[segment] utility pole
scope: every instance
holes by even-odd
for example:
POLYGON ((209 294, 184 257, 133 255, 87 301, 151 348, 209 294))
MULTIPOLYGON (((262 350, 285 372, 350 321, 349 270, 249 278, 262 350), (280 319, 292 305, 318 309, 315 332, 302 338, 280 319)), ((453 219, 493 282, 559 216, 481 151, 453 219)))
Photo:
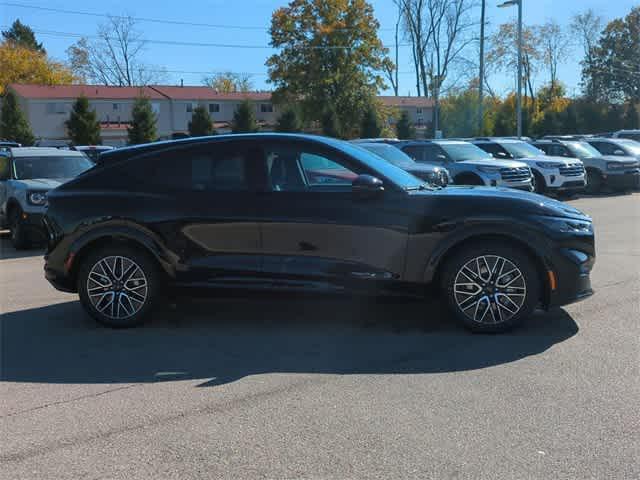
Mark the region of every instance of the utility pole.
POLYGON ((497 6, 501 8, 517 5, 518 9, 518 31, 517 46, 518 50, 517 75, 517 93, 516 97, 517 103, 517 136, 522 137, 522 0, 509 0, 497 6))
POLYGON ((485 31, 485 14, 486 0, 482 0, 481 5, 481 15, 480 38, 480 51, 479 74, 479 94, 478 115, 479 119, 478 132, 479 136, 484 136, 483 107, 484 81, 484 53, 485 31))

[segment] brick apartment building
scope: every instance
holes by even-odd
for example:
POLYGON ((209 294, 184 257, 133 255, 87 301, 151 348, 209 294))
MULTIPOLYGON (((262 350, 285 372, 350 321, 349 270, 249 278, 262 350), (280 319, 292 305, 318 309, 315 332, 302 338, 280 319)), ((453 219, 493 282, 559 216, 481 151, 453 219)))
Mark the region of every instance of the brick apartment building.
MULTIPOLYGON (((246 99, 254 106, 256 118, 262 129, 267 131, 273 128, 279 115, 277 107, 271 102, 271 92, 221 93, 207 86, 177 86, 155 85, 140 87, 118 87, 94 85, 53 85, 10 84, 8 88, 14 91, 37 139, 46 140, 67 140, 65 125, 74 101, 80 96, 88 97, 90 108, 95 110, 101 123, 102 139, 104 144, 118 146, 125 145, 127 140, 127 127, 131 120, 131 112, 135 98, 142 95, 148 98, 157 117, 157 128, 160 138, 187 132, 193 109, 200 104, 208 109, 217 130, 221 133, 229 131, 234 112, 239 104, 246 99)), ((379 100, 386 106, 407 111, 412 122, 419 128, 426 125, 431 119, 433 104, 431 100, 423 97, 379 96, 379 100)))

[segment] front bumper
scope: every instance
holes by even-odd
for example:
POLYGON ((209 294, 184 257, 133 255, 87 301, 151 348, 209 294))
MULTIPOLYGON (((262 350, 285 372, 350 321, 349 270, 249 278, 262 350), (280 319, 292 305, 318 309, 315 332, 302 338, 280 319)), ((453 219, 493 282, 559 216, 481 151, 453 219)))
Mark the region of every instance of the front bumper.
POLYGON ((640 188, 640 168, 626 172, 613 174, 608 173, 603 176, 604 181, 606 186, 615 190, 634 189, 640 188))
POLYGON ((549 171, 537 170, 543 175, 545 182, 545 186, 548 191, 577 191, 584 190, 586 183, 586 177, 584 172, 580 175, 562 175, 558 169, 549 171))
POLYGON ((552 269, 549 275, 555 277, 555 288, 551 284, 549 290, 548 307, 556 307, 566 305, 580 301, 592 296, 594 292, 591 285, 590 274, 595 262, 595 251, 583 251, 590 249, 570 248, 561 248, 554 256, 552 263, 552 269))
POLYGON ((43 223, 43 213, 37 212, 33 213, 26 211, 21 213, 20 222, 24 229, 25 228, 29 237, 32 241, 36 241, 46 243, 47 239, 46 229, 43 223))

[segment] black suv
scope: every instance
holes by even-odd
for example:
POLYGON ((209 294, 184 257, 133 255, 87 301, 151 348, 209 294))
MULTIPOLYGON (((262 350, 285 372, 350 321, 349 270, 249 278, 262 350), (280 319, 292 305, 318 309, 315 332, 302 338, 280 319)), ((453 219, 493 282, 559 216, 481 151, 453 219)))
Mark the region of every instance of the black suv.
POLYGON ((103 154, 106 161, 49 193, 45 219, 49 240, 45 269, 46 278, 59 290, 79 293, 82 305, 98 322, 118 328, 140 324, 164 296, 182 287, 222 287, 382 293, 426 293, 428 284, 437 285, 457 318, 474 331, 501 331, 520 323, 539 305, 545 308, 567 304, 592 294, 589 275, 595 260, 594 236, 591 219, 570 206, 530 193, 497 188, 460 186, 434 187, 369 152, 343 141, 304 135, 253 134, 195 138, 127 148, 103 154))

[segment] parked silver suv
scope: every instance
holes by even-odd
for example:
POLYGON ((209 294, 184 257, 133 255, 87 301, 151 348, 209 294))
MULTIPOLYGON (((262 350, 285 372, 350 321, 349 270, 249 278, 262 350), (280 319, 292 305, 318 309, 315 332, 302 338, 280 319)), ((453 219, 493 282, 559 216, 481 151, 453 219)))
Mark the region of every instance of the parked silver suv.
POLYGON ((83 153, 74 151, 51 148, 24 147, 22 148, 12 148, 0 157, 0 227, 8 227, 11 232, 11 240, 16 249, 26 248, 35 240, 43 240, 44 230, 42 222, 48 191, 75 177, 94 165, 83 153))
POLYGON ((583 190, 586 185, 586 172, 583 163, 579 160, 548 156, 542 151, 523 140, 518 139, 494 137, 475 139, 473 143, 493 156, 498 159, 513 159, 527 164, 533 172, 534 186, 537 193, 553 192, 564 193, 570 193, 583 190))
POLYGON ((616 190, 621 190, 637 188, 640 184, 640 163, 635 157, 624 155, 604 155, 587 142, 570 138, 559 137, 554 139, 544 139, 533 142, 534 146, 542 150, 548 155, 580 159, 584 163, 587 174, 587 184, 586 191, 590 193, 597 193, 606 187, 616 190))
POLYGON ((497 160, 479 148, 468 142, 452 140, 430 140, 426 141, 401 141, 392 144, 419 162, 441 165, 447 169, 453 178, 455 184, 495 186, 509 187, 529 191, 533 190, 531 169, 523 163, 511 160, 497 160))

